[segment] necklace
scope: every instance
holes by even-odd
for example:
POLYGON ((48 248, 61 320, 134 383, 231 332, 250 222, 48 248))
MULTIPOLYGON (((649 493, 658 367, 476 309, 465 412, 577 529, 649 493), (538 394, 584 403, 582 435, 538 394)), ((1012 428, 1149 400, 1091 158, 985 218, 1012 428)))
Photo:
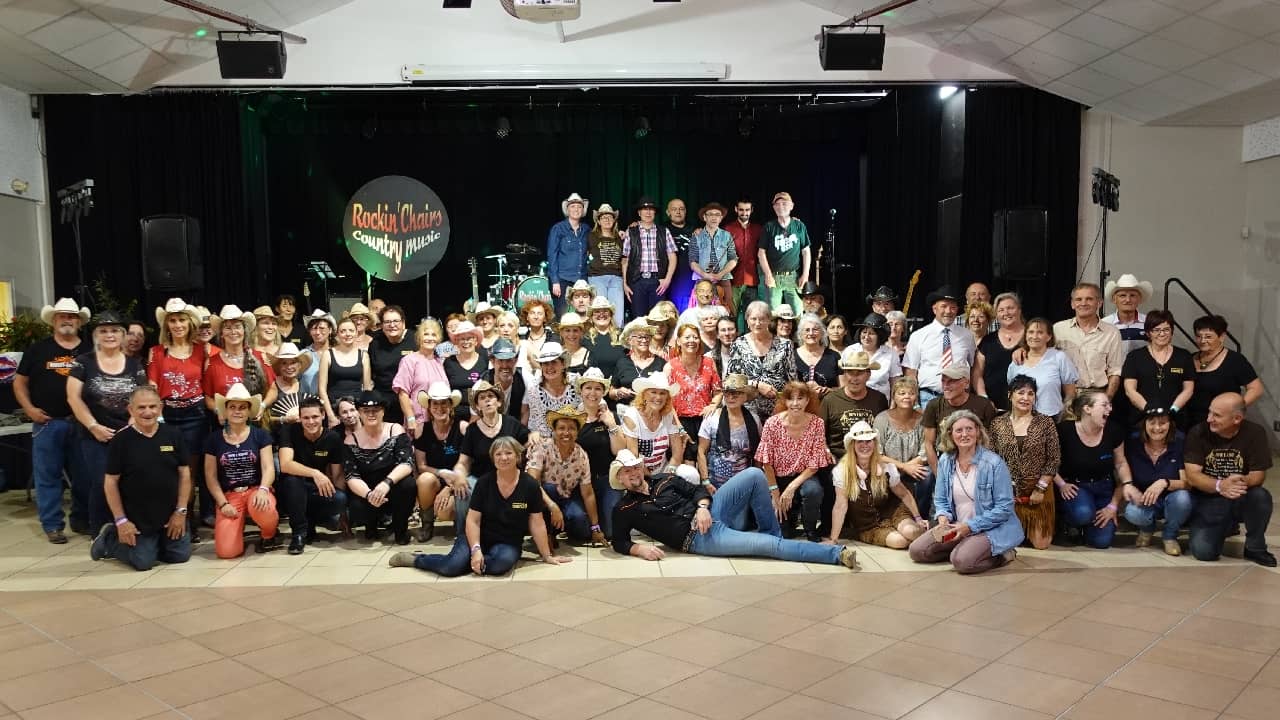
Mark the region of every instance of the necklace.
POLYGON ((500 422, 498 418, 495 418, 494 422, 490 423, 485 420, 483 416, 479 416, 477 420, 481 426, 492 430, 498 427, 499 423, 500 422))
POLYGON ((1199 357, 1197 359, 1199 370, 1204 371, 1220 356, 1224 353, 1226 349, 1224 344, 1210 359, 1206 360, 1199 359, 1203 357, 1203 352, 1199 353, 1199 357))

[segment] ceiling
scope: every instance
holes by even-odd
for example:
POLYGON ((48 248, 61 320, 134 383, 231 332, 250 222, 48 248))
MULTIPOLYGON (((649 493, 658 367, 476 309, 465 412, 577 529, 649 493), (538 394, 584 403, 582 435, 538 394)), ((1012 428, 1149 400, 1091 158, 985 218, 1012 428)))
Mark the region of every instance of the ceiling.
MULTIPOLYGON (((905 39, 1013 76, 1033 86, 1146 124, 1241 125, 1280 115, 1280 0, 920 0, 879 19, 894 39, 905 39)), ((232 27, 159 0, 0 0, 0 84, 33 93, 144 91, 162 80, 215 60, 215 31, 232 27), (203 38, 195 35, 201 27, 210 31, 203 38)), ((290 29, 356 0, 206 0, 214 5, 281 29, 290 29)), ((881 0, 803 0, 805 4, 830 11, 833 23, 881 0)), ((882 80, 895 81, 891 66, 882 80)), ((705 22, 706 18, 694 15, 689 22, 705 22)), ((775 0, 778 7, 798 0, 775 0)))

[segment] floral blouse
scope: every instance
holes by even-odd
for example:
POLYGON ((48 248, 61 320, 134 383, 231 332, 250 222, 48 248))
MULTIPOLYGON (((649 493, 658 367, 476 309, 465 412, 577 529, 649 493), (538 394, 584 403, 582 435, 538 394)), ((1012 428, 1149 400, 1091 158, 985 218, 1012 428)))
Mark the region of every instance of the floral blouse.
MULTIPOLYGON (((770 347, 764 356, 757 356, 748 334, 734 340, 731 350, 728 369, 725 375, 737 373, 746 375, 750 383, 766 382, 780 392, 787 382, 796 378, 794 346, 789 340, 775 336, 770 347)), ((746 404, 761 417, 768 417, 774 414, 774 399, 758 395, 746 404)))
POLYGON ((797 475, 807 469, 819 469, 832 465, 834 460, 826 445, 825 426, 820 417, 810 414, 803 434, 798 440, 789 436, 785 423, 785 412, 770 417, 765 421, 755 458, 758 462, 771 464, 776 476, 784 477, 797 475))
POLYGON ((591 476, 589 457, 580 445, 575 444, 569 459, 565 460, 552 439, 546 438, 530 446, 528 453, 527 471, 541 470, 541 482, 545 484, 553 484, 561 498, 569 498, 581 484, 590 482, 591 476))
POLYGON ((680 389, 672 398, 677 415, 681 417, 693 417, 700 416, 703 410, 721 390, 721 380, 715 369, 714 360, 705 356, 700 356, 700 365, 696 375, 691 376, 678 357, 668 364, 671 381, 678 384, 680 389))

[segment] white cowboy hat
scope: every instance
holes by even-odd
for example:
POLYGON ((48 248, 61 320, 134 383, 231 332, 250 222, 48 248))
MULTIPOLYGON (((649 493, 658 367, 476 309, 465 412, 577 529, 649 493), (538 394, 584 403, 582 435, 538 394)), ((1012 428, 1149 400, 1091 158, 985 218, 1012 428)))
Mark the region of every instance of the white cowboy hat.
POLYGON ((53 316, 58 313, 69 313, 78 315, 83 323, 89 320, 91 313, 90 309, 86 307, 80 307, 76 301, 70 298, 60 298, 52 305, 46 305, 41 309, 40 316, 42 321, 46 324, 52 326, 53 324, 53 316))
POLYGON ((581 389, 584 384, 589 383, 596 383, 603 386, 606 394, 609 390, 612 384, 610 378, 605 377, 601 370, 596 367, 589 367, 585 372, 580 375, 573 381, 576 390, 581 394, 581 389))
POLYGON ((567 298, 571 299, 575 294, 583 292, 589 293, 593 299, 596 295, 596 290, 589 282, 583 279, 579 279, 573 283, 566 294, 567 298))
POLYGON ((201 325, 202 319, 200 314, 196 306, 188 304, 180 298, 171 298, 166 301, 165 306, 156 308, 155 315, 158 326, 163 327, 169 314, 185 314, 191 319, 193 328, 197 328, 201 325))
POLYGON ((215 330, 219 331, 223 322, 231 320, 241 320, 244 326, 246 337, 250 336, 256 324, 256 319, 252 312, 242 311, 237 305, 231 304, 223 306, 217 316, 211 317, 211 321, 215 330))
POLYGON ((631 336, 637 332, 648 335, 652 337, 654 333, 654 327, 648 323, 645 318, 636 318, 626 324, 621 333, 620 337, 620 341, 623 347, 628 347, 631 336))
POLYGON ((563 347, 558 343, 549 341, 544 343, 537 353, 536 362, 541 363, 550 362, 563 359, 565 353, 563 347))
POLYGON ((568 205, 572 203, 581 203, 585 214, 586 211, 590 202, 585 198, 581 197, 577 192, 573 192, 566 198, 562 202, 562 214, 566 216, 568 215, 568 205))
POLYGON ((482 301, 477 303, 472 313, 474 318, 478 320, 481 315, 488 314, 495 317, 500 313, 501 309, 494 306, 490 303, 486 301, 482 301))
POLYGON ((275 356, 271 361, 271 365, 276 374, 280 375, 280 367, 285 361, 294 360, 300 362, 299 375, 305 373, 312 363, 313 359, 311 354, 303 352, 293 343, 287 342, 280 347, 275 356))
POLYGON ((632 388, 637 395, 641 395, 645 391, 650 389, 663 391, 674 395, 680 392, 680 385, 671 381, 665 371, 660 371, 646 377, 638 377, 632 384, 632 388))
POLYGON ((773 319, 796 321, 797 317, 795 310, 789 304, 784 304, 772 312, 773 319))
POLYGON ((843 370, 877 370, 881 367, 879 363, 871 360, 870 355, 864 351, 850 346, 844 350, 837 365, 843 370))
POLYGON ((587 320, 575 312, 570 311, 563 314, 556 325, 557 329, 564 327, 575 327, 586 328, 587 320))
POLYGON ((869 424, 865 421, 858 421, 850 428, 843 438, 843 443, 847 451, 853 442, 860 440, 877 440, 879 436, 876 430, 869 424))
POLYGON ((471 321, 463 320, 456 325, 454 331, 448 335, 450 340, 456 345, 459 339, 468 335, 473 335, 478 343, 484 340, 484 331, 473 323, 471 321))
POLYGON ((242 401, 250 403, 249 418, 256 418, 260 414, 262 399, 260 395, 250 395, 244 385, 240 383, 235 383, 228 390, 226 394, 215 394, 215 410, 219 417, 225 417, 225 406, 228 401, 242 401))
POLYGON ((429 404, 431 400, 442 401, 446 400, 451 402, 455 408, 461 403, 461 392, 450 387, 448 383, 441 381, 436 381, 431 383, 425 391, 418 391, 417 400, 421 407, 429 409, 429 404))
POLYGON ((607 310, 611 313, 615 311, 615 307, 608 298, 602 295, 597 295, 592 298, 589 309, 589 312, 593 313, 598 310, 607 310))
POLYGON ((609 470, 609 483, 612 488, 620 491, 625 489, 617 479, 617 474, 622 468, 629 467, 643 466, 643 460, 638 457, 628 449, 623 449, 617 453, 615 460, 611 462, 609 470))
POLYGON ((600 215, 608 215, 612 216, 616 219, 618 212, 608 203, 603 203, 592 213, 593 221, 598 223, 600 215))
POLYGON ((1111 299, 1117 290, 1128 289, 1138 290, 1142 296, 1140 303, 1146 303, 1150 298, 1153 292, 1153 287, 1151 283, 1147 281, 1139 281, 1135 275, 1128 273, 1124 273, 1116 281, 1108 281, 1105 288, 1104 295, 1106 298, 1111 299))
POLYGON ((331 332, 336 330, 337 321, 332 314, 317 308, 306 319, 306 326, 309 330, 314 323, 321 321, 327 322, 330 326, 331 332))

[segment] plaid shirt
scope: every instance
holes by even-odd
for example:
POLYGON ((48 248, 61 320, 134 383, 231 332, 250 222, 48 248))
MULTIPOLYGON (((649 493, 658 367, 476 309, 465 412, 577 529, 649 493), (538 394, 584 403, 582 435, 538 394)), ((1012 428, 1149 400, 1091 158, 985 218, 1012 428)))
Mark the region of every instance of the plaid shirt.
MULTIPOLYGON (((636 227, 639 237, 639 272, 657 273, 659 269, 657 251, 658 231, 661 230, 665 236, 665 253, 676 253, 674 242, 669 231, 665 227, 654 225, 646 228, 643 224, 636 227)), ((622 253, 623 257, 631 258, 630 233, 624 234, 622 253)))

